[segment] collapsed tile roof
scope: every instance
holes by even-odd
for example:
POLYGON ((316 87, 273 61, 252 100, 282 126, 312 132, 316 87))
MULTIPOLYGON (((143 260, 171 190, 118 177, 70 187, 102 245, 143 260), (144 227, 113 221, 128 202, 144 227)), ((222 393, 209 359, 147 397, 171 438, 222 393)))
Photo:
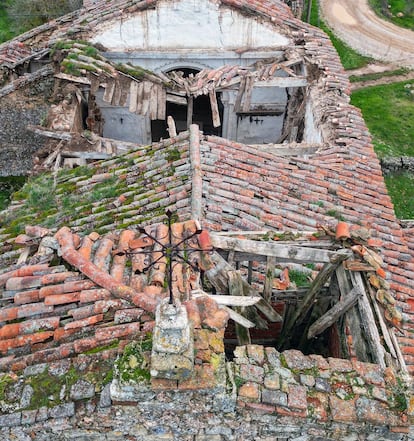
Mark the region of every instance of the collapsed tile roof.
MULTIPOLYGON (((55 198, 52 208, 39 219, 40 224, 57 226, 68 225, 76 233, 87 234, 95 230, 102 234, 123 230, 129 227, 152 224, 162 221, 166 208, 176 213, 180 221, 198 219, 204 228, 211 231, 268 230, 314 231, 321 225, 333 225, 340 219, 370 229, 376 246, 384 259, 387 280, 404 315, 403 332, 400 342, 410 373, 414 372, 413 338, 414 296, 414 268, 412 236, 409 229, 403 230, 395 216, 382 176, 381 169, 360 111, 349 104, 349 81, 329 40, 324 33, 293 18, 288 8, 278 2, 223 0, 222 4, 259 16, 293 35, 308 62, 317 67, 317 77, 308 92, 318 103, 314 116, 322 131, 323 141, 313 152, 304 156, 282 156, 270 148, 245 145, 219 137, 203 135, 194 128, 177 136, 146 147, 139 147, 120 157, 96 163, 87 170, 79 170, 72 175, 66 171, 56 177, 55 198), (64 196, 69 190, 73 196, 70 207, 64 196), (103 190, 101 198, 98 192, 92 197, 94 189, 103 190)), ((75 12, 22 35, 14 40, 30 47, 33 52, 40 51, 67 37, 69 28, 72 37, 87 38, 97 24, 110 19, 119 19, 142 9, 156 6, 156 0, 101 2, 95 6, 75 12)), ((23 190, 20 201, 16 199, 5 213, 0 232, 4 244, 0 261, 4 273, 16 264, 21 252, 14 244, 14 236, 28 224, 35 222, 37 214, 32 211, 23 190)), ((3 51, 12 42, 0 46, 3 51)))

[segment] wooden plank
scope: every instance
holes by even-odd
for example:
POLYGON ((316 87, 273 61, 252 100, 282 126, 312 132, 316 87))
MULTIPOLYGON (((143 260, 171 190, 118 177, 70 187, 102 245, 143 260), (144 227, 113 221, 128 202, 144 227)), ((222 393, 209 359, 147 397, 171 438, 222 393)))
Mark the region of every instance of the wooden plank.
MULTIPOLYGON (((228 312, 230 319, 232 319, 236 324, 236 329, 240 327, 244 328, 245 329, 253 328, 255 326, 253 322, 250 321, 232 309, 224 305, 219 308, 223 309, 228 312)), ((239 345, 247 344, 251 344, 246 341, 245 343, 241 343, 240 339, 239 341, 239 345)), ((248 342, 251 342, 250 338, 248 342)))
POLYGON ((129 106, 129 110, 131 113, 135 113, 137 108, 137 101, 138 83, 135 81, 131 81, 130 86, 130 93, 129 106))
POLYGON ((181 105, 187 106, 187 100, 185 96, 179 96, 169 93, 167 93, 166 96, 166 101, 176 104, 181 105))
POLYGON ((112 101, 115 89, 115 81, 111 79, 108 79, 103 97, 103 101, 107 103, 111 103, 112 101))
POLYGON ((365 288, 361 274, 357 272, 352 272, 350 273, 352 284, 359 288, 362 293, 358 300, 358 308, 360 312, 362 320, 361 323, 364 330, 366 338, 370 347, 373 360, 373 362, 379 364, 381 368, 386 368, 385 359, 385 350, 381 342, 381 340, 370 303, 366 293, 365 288))
POLYGON ((140 113, 140 114, 145 115, 147 115, 149 111, 150 105, 151 93, 152 87, 152 83, 148 81, 144 81, 143 83, 142 98, 141 103, 142 101, 142 107, 140 113))
POLYGON ((367 278, 364 274, 365 283, 365 287, 366 285, 370 296, 378 322, 379 322, 382 334, 387 345, 390 353, 393 358, 397 358, 397 354, 390 336, 390 332, 379 306, 375 298, 375 295, 371 286, 367 278))
POLYGON ((273 285, 275 266, 275 258, 270 256, 271 257, 267 257, 267 261, 266 268, 265 278, 263 294, 263 298, 269 302, 271 301, 272 293, 273 289, 273 285))
POLYGON ((159 86, 158 88, 158 92, 157 101, 158 99, 157 108, 157 119, 160 120, 165 120, 166 118, 166 108, 167 94, 165 89, 163 86, 159 86))
MULTIPOLYGON (((362 328, 361 319, 357 306, 353 306, 345 315, 345 325, 348 327, 353 338, 352 348, 359 360, 368 361, 369 359, 367 342, 362 328)), ((335 273, 337 280, 341 296, 345 297, 352 289, 352 285, 347 275, 350 274, 344 269, 343 265, 339 265, 335 273)))
POLYGON ((176 124, 172 116, 169 115, 167 118, 168 131, 170 138, 177 136, 176 124))
POLYGON ((310 326, 307 334, 307 338, 310 339, 321 333, 331 326, 345 313, 353 306, 355 305, 361 293, 356 286, 343 300, 337 303, 323 315, 310 326))
POLYGON ((272 79, 261 81, 256 81, 253 87, 263 87, 261 88, 274 87, 286 88, 295 87, 304 87, 308 85, 308 80, 304 77, 296 76, 298 77, 273 77, 272 79))
POLYGON ((91 82, 88 78, 84 77, 78 77, 70 75, 63 73, 59 73, 54 75, 55 78, 61 79, 72 82, 80 84, 89 85, 91 84, 91 82))
POLYGON ((121 97, 122 93, 122 87, 120 82, 119 79, 116 79, 114 83, 115 89, 114 87, 114 92, 111 104, 115 106, 119 106, 120 104, 121 97))
POLYGON ((246 87, 243 99, 241 110, 243 112, 247 112, 250 110, 251 104, 251 99, 254 83, 254 77, 249 76, 246 80, 246 87))
MULTIPOLYGON (((290 245, 292 246, 282 245, 277 243, 234 238, 211 233, 212 245, 216 248, 227 250, 232 250, 266 256, 271 256, 276 258, 281 261, 285 261, 301 263, 328 263, 335 259, 340 253, 333 251, 290 245)), ((351 251, 347 251, 347 256, 351 255, 351 251)))
POLYGON ((187 130, 192 125, 193 117, 193 110, 194 100, 192 96, 190 96, 189 98, 188 96, 187 107, 187 130))
POLYGON ((82 158, 83 159, 98 160, 107 159, 113 156, 107 153, 93 152, 83 152, 67 151, 63 150, 61 153, 62 157, 82 158))
MULTIPOLYGON (((228 283, 229 291, 230 295, 243 296, 243 287, 242 280, 241 276, 239 272, 235 270, 236 271, 228 271, 228 283)), ((240 346, 246 345, 251 343, 251 339, 248 327, 243 326, 236 322, 236 326, 235 327, 237 339, 240 346)), ((237 308, 236 311, 241 314, 246 313, 246 308, 237 308)))
POLYGON ((157 119, 158 111, 158 90, 160 86, 157 85, 152 83, 150 92, 149 109, 149 114, 150 118, 152 121, 157 119))
POLYGON ((72 137, 71 133, 67 132, 56 132, 48 130, 41 126, 27 125, 27 129, 41 136, 46 136, 44 137, 61 140, 66 140, 68 141, 72 139, 72 137))
POLYGON ((246 77, 243 77, 240 82, 240 84, 237 96, 235 102, 235 106, 234 108, 236 113, 239 113, 242 109, 242 101, 246 86, 246 77))
POLYGON ((218 105, 216 92, 214 89, 209 91, 209 95, 210 103, 212 114, 213 127, 219 127, 221 126, 221 122, 220 117, 218 105))
MULTIPOLYGON (((229 278, 228 273, 235 270, 215 251, 208 256, 212 264, 210 269, 205 271, 206 276, 219 293, 228 293, 228 282, 229 278)), ((258 309, 266 316, 269 321, 276 322, 283 320, 278 313, 273 308, 270 304, 263 299, 254 306, 258 309)), ((251 311, 252 316, 249 315, 249 319, 255 322, 256 326, 261 329, 267 329, 267 322, 261 318, 255 311, 251 311)), ((246 281, 242 279, 243 295, 258 296, 258 294, 246 281)))
POLYGON ((342 250, 337 253, 334 259, 330 263, 326 263, 314 280, 303 300, 296 310, 287 326, 288 332, 295 326, 301 324, 314 303, 316 297, 321 288, 322 288, 342 261, 346 259, 349 255, 348 250, 342 250))
POLYGON ((260 301, 260 296, 247 296, 233 295, 229 295, 209 294, 199 289, 191 291, 191 297, 197 298, 202 296, 206 296, 210 297, 214 300, 220 305, 231 306, 237 306, 241 307, 250 306, 254 305, 260 301))

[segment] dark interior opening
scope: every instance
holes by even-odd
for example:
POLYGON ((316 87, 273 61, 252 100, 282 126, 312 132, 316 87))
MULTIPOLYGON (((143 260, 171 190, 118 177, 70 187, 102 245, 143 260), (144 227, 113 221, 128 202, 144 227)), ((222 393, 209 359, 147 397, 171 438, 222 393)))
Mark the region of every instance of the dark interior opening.
MULTIPOLYGON (((197 124, 203 132, 203 134, 221 136, 222 134, 222 126, 218 127, 214 127, 209 96, 202 95, 195 98, 193 102, 193 113, 191 123, 197 124)), ((174 119, 176 127, 177 133, 187 130, 188 105, 182 105, 170 102, 167 101, 166 112, 167 117, 170 116, 174 119)), ((168 137, 168 128, 166 120, 156 120, 151 122, 152 141, 157 142, 168 137)), ((184 77, 197 74, 198 70, 187 68, 176 70, 182 72, 184 77)), ((220 119, 222 122, 223 116, 223 111, 224 107, 221 100, 220 94, 217 94, 217 99, 220 119)))

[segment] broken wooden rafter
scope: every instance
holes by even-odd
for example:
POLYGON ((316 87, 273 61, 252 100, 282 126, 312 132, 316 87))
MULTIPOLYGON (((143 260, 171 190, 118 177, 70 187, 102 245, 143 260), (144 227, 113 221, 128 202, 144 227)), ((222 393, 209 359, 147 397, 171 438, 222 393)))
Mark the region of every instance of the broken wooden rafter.
POLYGON ((358 300, 358 308, 361 315, 361 323, 370 348, 374 363, 379 364, 381 368, 386 368, 385 357, 385 350, 382 344, 381 340, 369 299, 366 294, 364 283, 361 274, 358 272, 351 272, 350 275, 353 286, 356 286, 362 293, 358 300))
POLYGON ((350 308, 356 304, 361 293, 356 286, 344 299, 337 303, 317 320, 310 326, 307 334, 307 338, 310 339, 320 334, 335 323, 341 316, 347 312, 350 308))
POLYGON ((387 345, 391 355, 393 358, 397 358, 396 348, 394 348, 394 344, 390 336, 390 331, 385 321, 382 313, 376 299, 375 298, 375 294, 365 274, 364 276, 365 284, 370 295, 373 307, 378 321, 381 329, 382 334, 387 345))
POLYGON ((269 87, 278 87, 282 88, 299 87, 305 87, 308 83, 306 77, 274 77, 268 80, 260 81, 256 81, 253 87, 262 87, 260 88, 269 87))
POLYGON ((41 126, 29 125, 28 124, 27 129, 38 135, 53 139, 70 141, 72 138, 72 134, 68 132, 58 132, 49 130, 41 126))
MULTIPOLYGON (((229 271, 234 271, 234 268, 230 265, 216 252, 212 252, 208 257, 211 266, 205 272, 206 276, 219 293, 229 293, 229 271)), ((267 302, 262 298, 255 306, 270 322, 279 322, 283 320, 280 316, 268 302, 267 302)), ((243 295, 258 296, 258 294, 243 278, 242 281, 243 295)), ((249 317, 250 320, 254 321, 257 327, 264 329, 267 327, 266 321, 264 320, 255 311, 251 314, 254 314, 255 318, 249 317)), ((247 309, 253 308, 252 306, 247 309)))
MULTIPOLYGON (((212 243, 215 248, 226 250, 231 250, 244 253, 251 254, 252 259, 243 259, 246 260, 257 260, 255 256, 258 255, 275 257, 280 261, 284 261, 300 263, 329 263, 335 260, 339 256, 344 252, 338 252, 313 248, 282 244, 273 242, 257 241, 246 239, 240 239, 229 236, 228 237, 212 233, 211 236, 212 243)), ((350 255, 351 251, 346 251, 346 256, 350 255)))
MULTIPOLYGON (((228 271, 228 287, 230 295, 235 296, 243 296, 243 285, 241 276, 238 271, 228 271)), ((240 324, 236 322, 235 330, 239 346, 247 345, 251 343, 251 339, 250 334, 248 330, 249 326, 245 326, 240 324)), ((236 309, 237 313, 241 315, 246 314, 246 307, 241 307, 236 309)))
POLYGON ((288 337, 288 333, 296 326, 300 325, 303 321, 314 303, 318 293, 325 284, 342 261, 349 257, 350 253, 348 250, 340 250, 330 262, 325 264, 312 283, 307 292, 304 298, 291 317, 289 321, 286 325, 286 334, 282 335, 281 341, 284 342, 288 337))

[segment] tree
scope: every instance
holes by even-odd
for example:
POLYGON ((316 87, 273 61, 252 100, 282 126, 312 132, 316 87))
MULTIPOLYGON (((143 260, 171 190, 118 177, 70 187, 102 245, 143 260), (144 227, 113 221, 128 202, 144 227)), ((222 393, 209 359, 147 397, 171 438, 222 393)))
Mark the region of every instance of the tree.
POLYGON ((82 5, 82 0, 11 0, 9 5, 7 8, 7 13, 11 22, 11 26, 15 32, 21 32, 40 25, 52 19, 66 14, 80 8, 82 5))

